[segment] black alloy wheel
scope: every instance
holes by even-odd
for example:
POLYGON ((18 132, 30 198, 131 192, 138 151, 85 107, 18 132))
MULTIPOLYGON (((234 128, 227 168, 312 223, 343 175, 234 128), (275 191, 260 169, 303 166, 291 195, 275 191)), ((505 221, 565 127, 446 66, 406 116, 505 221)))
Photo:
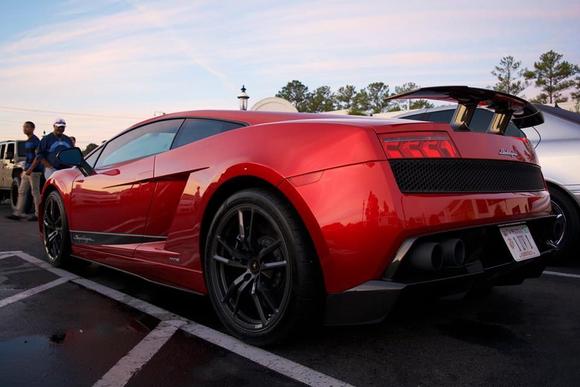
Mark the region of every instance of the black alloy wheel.
POLYGON ((580 214, 576 203, 566 194, 555 188, 549 188, 551 200, 552 212, 556 216, 555 233, 553 242, 557 246, 559 250, 556 254, 556 258, 567 259, 578 259, 578 248, 580 248, 580 243, 579 239, 580 233, 580 214))
POLYGON ((566 214, 558 202, 551 200, 552 214, 556 216, 555 223, 554 234, 554 238, 552 242, 557 246, 561 245, 566 233, 566 229, 567 223, 566 214))
POLYGON ((315 315, 315 305, 319 299, 321 281, 317 280, 317 264, 303 236, 303 228, 287 204, 275 195, 266 191, 257 189, 242 191, 230 197, 218 211, 210 228, 206 245, 205 272, 209 294, 217 314, 228 330, 240 338, 257 345, 266 345, 284 338, 300 323, 315 315))
POLYGON ((68 262, 70 251, 70 243, 68 225, 63 202, 57 191, 53 191, 47 197, 44 203, 44 209, 42 218, 44 233, 43 239, 45 251, 51 264, 58 267, 62 266, 68 262))

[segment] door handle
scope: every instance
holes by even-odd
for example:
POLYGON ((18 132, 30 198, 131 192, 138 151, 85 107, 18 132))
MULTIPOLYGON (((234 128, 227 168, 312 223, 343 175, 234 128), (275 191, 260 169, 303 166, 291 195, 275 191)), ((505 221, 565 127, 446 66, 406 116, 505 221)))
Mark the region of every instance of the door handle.
POLYGON ((114 176, 121 174, 119 169, 110 169, 112 170, 108 170, 102 173, 103 175, 114 176))
POLYGON ((80 179, 75 181, 78 183, 83 183, 84 181, 84 179, 80 179))

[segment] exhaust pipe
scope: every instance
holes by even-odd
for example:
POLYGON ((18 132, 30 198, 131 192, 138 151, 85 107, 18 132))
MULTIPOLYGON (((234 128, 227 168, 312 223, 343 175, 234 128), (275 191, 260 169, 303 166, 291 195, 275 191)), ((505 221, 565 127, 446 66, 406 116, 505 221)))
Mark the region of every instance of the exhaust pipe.
POLYGON ((461 239, 453 238, 454 239, 449 239, 441 243, 443 263, 444 266, 457 267, 463 266, 465 261, 465 244, 461 239))
POLYGON ((440 244, 435 242, 426 242, 418 245, 412 250, 409 258, 412 265, 419 270, 428 271, 438 271, 442 268, 443 262, 443 250, 440 244))

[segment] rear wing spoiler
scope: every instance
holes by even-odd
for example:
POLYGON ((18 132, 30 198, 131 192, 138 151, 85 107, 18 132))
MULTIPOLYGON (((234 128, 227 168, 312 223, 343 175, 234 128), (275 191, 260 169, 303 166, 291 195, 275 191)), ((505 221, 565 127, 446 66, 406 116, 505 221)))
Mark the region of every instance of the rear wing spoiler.
POLYGON ((486 107, 494 112, 488 131, 494 133, 503 134, 511 120, 518 128, 523 128, 540 125, 544 122, 543 115, 534 105, 519 97, 497 91, 463 86, 439 86, 421 88, 408 92, 388 97, 387 100, 404 99, 426 99, 456 102, 458 105, 450 123, 454 130, 468 130, 475 111, 480 106, 486 107))

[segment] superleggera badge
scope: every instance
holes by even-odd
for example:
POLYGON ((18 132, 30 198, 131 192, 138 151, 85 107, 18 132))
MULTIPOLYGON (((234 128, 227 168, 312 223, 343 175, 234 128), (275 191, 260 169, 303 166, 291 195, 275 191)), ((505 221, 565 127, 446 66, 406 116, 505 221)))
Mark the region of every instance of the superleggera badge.
POLYGON ((517 153, 504 148, 503 148, 499 150, 499 155, 509 156, 514 158, 517 157, 517 153))

